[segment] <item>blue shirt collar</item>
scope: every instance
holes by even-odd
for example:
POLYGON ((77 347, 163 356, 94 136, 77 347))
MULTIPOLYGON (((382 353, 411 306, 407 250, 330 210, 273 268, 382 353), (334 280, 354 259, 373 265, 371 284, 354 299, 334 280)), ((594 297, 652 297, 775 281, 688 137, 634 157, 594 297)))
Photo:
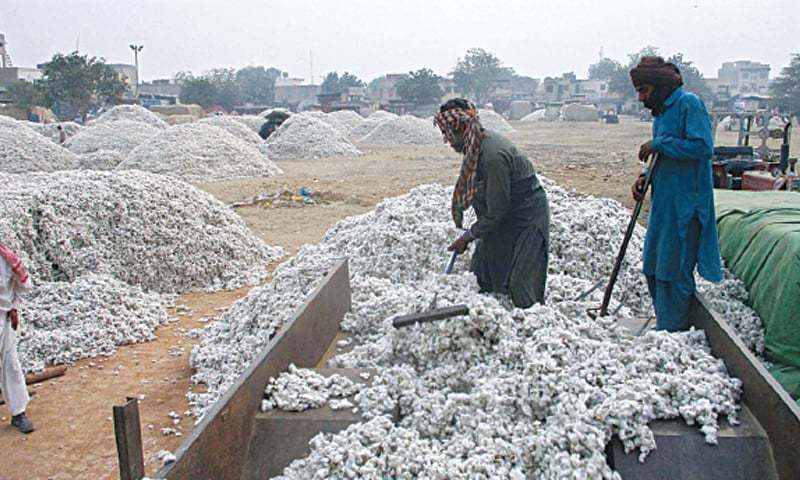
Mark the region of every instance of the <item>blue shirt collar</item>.
POLYGON ((678 86, 663 103, 662 110, 665 110, 675 103, 676 100, 683 95, 684 91, 682 86, 678 86))

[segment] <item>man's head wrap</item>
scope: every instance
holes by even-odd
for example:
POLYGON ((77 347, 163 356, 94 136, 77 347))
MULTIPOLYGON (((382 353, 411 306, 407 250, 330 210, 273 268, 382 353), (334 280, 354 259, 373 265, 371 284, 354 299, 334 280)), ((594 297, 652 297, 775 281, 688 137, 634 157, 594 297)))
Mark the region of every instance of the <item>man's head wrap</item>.
POLYGON ((440 110, 434 117, 434 124, 441 130, 445 142, 452 144, 463 142, 463 157, 460 174, 455 186, 452 199, 451 213, 457 228, 463 228, 463 212, 471 206, 475 193, 475 178, 480 152, 481 142, 485 135, 479 119, 477 108, 473 103, 462 99, 452 100, 443 105, 440 110))
POLYGON ((652 85, 655 89, 648 100, 645 102, 645 106, 653 111, 653 115, 661 114, 661 107, 663 103, 675 89, 683 84, 681 73, 677 66, 669 62, 665 62, 663 58, 658 56, 646 56, 642 57, 638 65, 630 71, 630 76, 634 86, 638 87, 642 85, 652 85))

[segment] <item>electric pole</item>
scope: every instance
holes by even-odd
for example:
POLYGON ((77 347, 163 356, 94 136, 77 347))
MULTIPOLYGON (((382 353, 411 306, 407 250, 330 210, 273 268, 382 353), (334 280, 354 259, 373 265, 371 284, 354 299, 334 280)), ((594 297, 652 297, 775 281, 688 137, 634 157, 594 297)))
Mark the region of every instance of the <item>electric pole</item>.
POLYGON ((135 98, 138 98, 139 69, 138 54, 143 50, 143 45, 130 44, 129 47, 134 52, 135 66, 136 78, 133 87, 133 93, 135 98))

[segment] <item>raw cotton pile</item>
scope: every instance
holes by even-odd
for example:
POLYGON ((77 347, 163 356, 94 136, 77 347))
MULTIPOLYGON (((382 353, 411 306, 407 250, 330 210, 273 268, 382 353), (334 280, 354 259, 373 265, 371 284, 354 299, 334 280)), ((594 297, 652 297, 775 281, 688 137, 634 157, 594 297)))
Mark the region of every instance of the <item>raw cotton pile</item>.
POLYGON ((117 169, 136 169, 176 177, 183 180, 199 182, 263 176, 272 176, 282 173, 257 147, 232 135, 222 128, 202 123, 194 123, 170 127, 133 150, 123 162, 119 165, 117 169))
POLYGON ((510 133, 515 131, 507 121, 499 114, 492 110, 484 109, 479 109, 479 118, 481 123, 484 128, 500 133, 510 133))
MULTIPOLYGON (((591 231, 609 237, 623 229, 628 217, 579 206, 585 200, 546 183, 550 196, 565 204, 553 212, 556 239, 551 254, 552 275, 546 305, 524 310, 513 309, 506 298, 479 293, 474 277, 463 271, 467 258, 458 261, 456 275, 438 275, 445 260, 445 247, 458 235, 449 217, 450 190, 436 185, 421 187, 404 196, 382 202, 373 212, 341 221, 332 228, 319 245, 304 247, 297 256, 279 267, 271 284, 254 290, 205 331, 191 358, 199 380, 209 384, 208 393, 189 395, 199 414, 219 396, 290 316, 338 257, 350 256, 354 305, 343 326, 354 334, 356 348, 331 360, 332 366, 377 368, 378 377, 357 395, 358 406, 371 421, 353 426, 338 435, 317 437, 311 444, 311 455, 289 466, 284 478, 393 478, 406 476, 460 478, 614 478, 602 450, 612 434, 619 434, 629 448, 640 447, 643 454, 655 447, 647 424, 654 419, 681 417, 700 426, 708 441, 714 442, 719 417, 734 420, 740 383, 726 375, 723 363, 710 355, 702 332, 671 334, 660 332, 634 337, 614 325, 614 316, 595 321, 586 317, 584 310, 599 303, 601 291, 578 303, 570 300, 595 278, 592 269, 571 272, 574 252, 564 245, 574 231, 591 231), (398 330, 391 327, 391 316, 425 309, 437 291, 440 306, 467 302, 470 316, 398 330), (384 413, 396 408, 400 410, 401 422, 393 426, 384 413)), ((585 245, 584 263, 597 266, 613 257, 612 246, 598 247, 600 242, 585 245)), ((632 315, 626 307, 617 316, 632 315)))
POLYGON ((292 115, 267 139, 264 151, 270 158, 287 160, 298 159, 315 159, 336 156, 354 156, 362 154, 341 132, 324 121, 307 114, 292 115))
POLYGON ((158 115, 138 105, 118 105, 107 111, 91 122, 91 124, 110 122, 115 122, 121 120, 127 120, 136 122, 145 123, 157 128, 164 129, 168 127, 167 123, 162 120, 158 115))
POLYGON ((76 168, 78 164, 78 157, 74 154, 37 133, 22 122, 0 115, 0 172, 15 173, 67 170, 76 168))
POLYGON ((70 282, 39 282, 26 299, 21 311, 22 323, 18 346, 21 364, 25 371, 38 371, 51 364, 70 363, 82 358, 113 354, 117 346, 153 340, 155 328, 169 320, 160 295, 144 293, 139 287, 132 286, 106 275, 89 274, 77 278, 70 282))
POLYGON ((406 115, 398 117, 387 119, 374 128, 370 133, 358 140, 359 143, 372 144, 394 144, 437 145, 442 143, 442 136, 439 130, 430 122, 411 115, 406 115))
POLYGON ((232 116, 231 118, 236 121, 246 126, 251 130, 257 134, 265 122, 265 118, 254 115, 241 115, 237 116, 232 116))
POLYGON ((599 121, 599 110, 593 106, 576 104, 570 104, 568 105, 564 105, 561 109, 561 119, 565 121, 599 121))
POLYGON ((161 292, 175 292, 224 289, 257 284, 266 277, 266 266, 280 255, 280 250, 266 245, 249 230, 240 217, 210 195, 176 179, 135 171, 116 172, 73 171, 52 174, 0 175, 0 238, 21 255, 35 281, 73 281, 88 273, 107 274, 133 285, 161 292))
POLYGON ((126 154, 118 151, 106 150, 98 150, 91 153, 80 154, 78 168, 84 170, 113 170, 126 158, 126 154))
POLYGON ((272 379, 265 389, 265 398, 262 402, 261 411, 276 409, 287 411, 301 411, 322 406, 332 399, 342 399, 359 392, 362 386, 341 375, 335 374, 325 377, 309 369, 298 369, 292 363, 287 371, 272 379))
POLYGON ((398 116, 390 112, 380 110, 373 113, 365 119, 358 125, 350 131, 349 138, 356 140, 362 138, 372 132, 380 124, 387 120, 399 118, 398 116))
POLYGON ((50 123, 46 124, 34 122, 23 122, 31 129, 57 143, 60 143, 60 134, 57 128, 60 125, 68 138, 78 133, 82 127, 78 124, 74 122, 50 123))
MULTIPOLYGON (((214 116, 202 119, 198 122, 201 123, 216 126, 224 129, 234 136, 246 142, 258 146, 264 142, 259 135, 255 133, 243 123, 237 120, 237 116, 214 116)), ((263 124, 263 119, 261 121, 263 124)))
POLYGON ((749 297, 745 284, 733 276, 729 271, 724 270, 725 278, 722 282, 715 284, 700 278, 697 286, 699 291, 704 295, 711 305, 736 331, 747 347, 763 361, 763 356, 765 348, 765 336, 763 322, 755 311, 746 305, 749 297))
POLYGON ((540 109, 535 111, 521 118, 520 122, 527 122, 542 121, 546 120, 546 109, 540 109))
POLYGON ((349 110, 340 110, 338 111, 332 112, 327 115, 327 121, 346 135, 349 135, 351 131, 358 127, 362 123, 364 122, 364 118, 356 112, 349 110))
POLYGON ((138 146, 163 131, 146 123, 123 120, 98 123, 85 128, 65 142, 65 147, 77 155, 93 153, 101 150, 118 152, 126 155, 138 146))

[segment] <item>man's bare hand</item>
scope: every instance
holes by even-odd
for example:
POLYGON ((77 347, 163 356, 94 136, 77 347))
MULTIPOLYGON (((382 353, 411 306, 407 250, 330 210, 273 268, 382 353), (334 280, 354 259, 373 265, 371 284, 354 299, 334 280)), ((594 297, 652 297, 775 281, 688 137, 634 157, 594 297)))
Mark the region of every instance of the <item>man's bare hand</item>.
POLYGON ((643 162, 647 161, 648 157, 654 153, 653 147, 652 145, 652 141, 648 141, 640 146, 639 155, 638 153, 639 160, 643 162))
POLYGON ((459 254, 463 253, 467 248, 470 242, 465 236, 462 236, 457 239, 448 247, 448 251, 454 251, 459 254))
POLYGON ((13 310, 8 311, 7 315, 8 319, 11 323, 11 325, 12 329, 16 331, 18 327, 19 323, 19 319, 18 312, 16 309, 11 309, 13 310))
POLYGON ((645 182, 645 176, 639 176, 633 184, 631 188, 633 198, 637 202, 642 201, 644 194, 643 190, 645 182))

